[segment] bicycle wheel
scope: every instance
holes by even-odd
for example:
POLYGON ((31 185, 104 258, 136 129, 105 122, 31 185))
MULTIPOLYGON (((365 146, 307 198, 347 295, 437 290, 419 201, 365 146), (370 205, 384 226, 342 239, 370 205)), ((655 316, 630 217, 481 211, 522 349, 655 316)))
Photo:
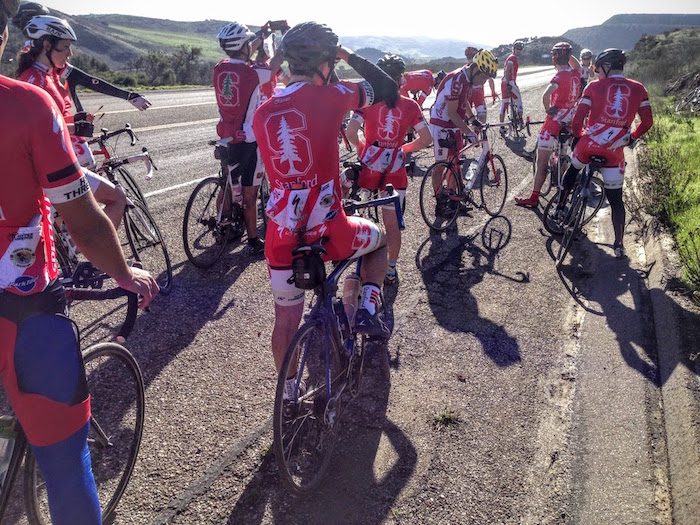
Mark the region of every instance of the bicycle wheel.
POLYGON ((555 195, 550 198, 545 206, 542 217, 544 228, 545 226, 546 231, 553 235, 561 235, 564 230, 561 224, 561 221, 555 217, 556 207, 559 200, 559 190, 555 195))
MULTIPOLYGON (((552 154, 545 170, 545 179, 539 195, 545 196, 549 194, 552 188, 557 184, 555 180, 557 176, 558 166, 558 154, 556 150, 552 154)), ((536 163, 537 157, 537 147, 535 150, 535 160, 532 162, 536 163)), ((536 174, 536 165, 533 172, 536 174)))
POLYGON ((674 110, 678 113, 682 112, 688 109, 691 103, 696 95, 696 89, 693 89, 682 98, 677 104, 674 110))
POLYGON ((571 247, 571 243, 573 239, 581 230, 581 223, 587 203, 587 199, 579 195, 574 198, 571 210, 563 226, 563 233, 561 243, 558 252, 556 262, 556 267, 559 268, 562 264, 571 247))
POLYGON ((151 273, 158 283, 162 294, 168 294, 172 287, 172 268, 167 248, 159 229, 147 208, 140 201, 134 201, 133 206, 126 206, 124 218, 124 226, 129 244, 135 259, 143 263, 143 267, 151 273))
POLYGON ((419 202, 422 216, 429 227, 436 231, 443 231, 453 224, 458 214, 461 199, 458 194, 459 188, 459 174, 454 169, 453 164, 441 161, 432 165, 425 174, 421 183, 419 202), (444 172, 440 175, 435 175, 441 171, 444 172), (436 179, 432 180, 434 175, 436 179))
POLYGON ((268 221, 268 218, 266 214, 266 209, 270 196, 270 186, 269 181, 265 173, 261 182, 259 191, 258 210, 258 218, 262 219, 263 227, 266 229, 268 221))
POLYGON ((273 423, 274 437, 273 447, 282 482, 292 494, 301 495, 309 493, 319 485, 328 467, 338 434, 340 413, 342 409, 341 399, 336 397, 340 392, 339 384, 346 378, 346 370, 341 361, 335 331, 318 319, 304 323, 296 333, 287 351, 280 373, 276 391, 273 423), (296 377, 300 386, 288 401, 283 398, 287 377, 296 377), (326 364, 326 347, 329 351, 328 368, 326 364), (328 389, 330 379, 330 399, 328 389))
MULTIPOLYGON (((91 402, 90 430, 88 436, 88 445, 93 473, 101 506, 103 522, 108 523, 113 517, 115 509, 124 493, 134 469, 143 433, 145 399, 143 379, 137 362, 128 350, 115 343, 101 343, 87 349, 83 354, 88 388, 91 402)), ((33 525, 47 525, 51 523, 49 513, 45 482, 39 470, 34 457, 29 449, 25 462, 24 490, 29 522, 33 525)))
POLYGON ((591 178, 589 186, 590 195, 587 199, 587 205, 583 217, 581 225, 582 227, 589 223, 602 207, 605 201, 605 190, 603 182, 600 178, 595 176, 591 178))
POLYGON ((115 177, 126 192, 128 197, 129 197, 133 200, 138 199, 146 208, 147 204, 144 194, 128 170, 124 167, 120 167, 115 172, 115 177))
POLYGON ((56 256, 61 278, 66 279, 71 278, 77 266, 77 261, 74 261, 70 256, 67 247, 65 246, 63 237, 54 223, 53 230, 55 244, 56 256))
POLYGON ((222 187, 220 177, 210 177, 200 182, 195 188, 186 205, 183 224, 183 243, 186 254, 191 263, 198 268, 209 268, 219 259, 225 248, 228 240, 228 236, 218 217, 217 203, 222 187))
POLYGON ((499 154, 492 154, 491 159, 487 160, 482 169, 480 177, 481 182, 480 187, 480 193, 483 207, 489 215, 494 216, 498 215, 502 210, 504 206, 508 189, 508 184, 507 171, 503 160, 499 154))
POLYGON ((517 107, 511 100, 510 109, 510 113, 511 129, 516 138, 520 138, 521 134, 521 129, 520 120, 517 109, 517 107))

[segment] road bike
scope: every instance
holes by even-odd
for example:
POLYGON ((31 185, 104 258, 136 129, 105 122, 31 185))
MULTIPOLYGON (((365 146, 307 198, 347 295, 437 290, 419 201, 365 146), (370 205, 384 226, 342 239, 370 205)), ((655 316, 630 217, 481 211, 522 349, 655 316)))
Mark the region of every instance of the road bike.
POLYGON ((558 214, 553 203, 555 197, 552 198, 545 208, 545 215, 546 221, 550 221, 561 233, 561 239, 556 258, 557 269, 561 266, 570 250, 573 239, 582 233, 582 227, 591 220, 600 208, 604 200, 604 188, 601 183, 603 193, 597 198, 598 202, 591 213, 587 213, 589 202, 593 195, 592 191, 594 174, 599 173, 601 169, 607 162, 604 157, 592 156, 591 161, 579 174, 577 181, 570 194, 570 200, 558 214))
MULTIPOLYGON (((371 345, 379 346, 382 372, 385 379, 389 378, 390 361, 386 341, 359 335, 354 330, 354 316, 359 299, 361 258, 355 261, 350 259, 334 262, 332 271, 328 276, 321 256, 326 253, 321 244, 296 248, 293 253, 300 263, 294 275, 296 286, 314 290, 315 294, 310 310, 288 347, 279 375, 276 390, 273 421, 274 439, 273 445, 275 457, 283 484, 294 495, 308 494, 320 484, 327 469, 338 437, 341 417, 349 401, 359 393, 365 358, 371 345), (346 270, 356 261, 356 271, 344 276, 342 301, 337 295, 340 280, 346 270), (287 378, 294 378, 294 389, 287 400, 284 395, 287 378)), ((389 184, 386 188, 393 196, 363 203, 346 202, 349 214, 368 206, 394 205, 401 229, 404 225, 398 196, 389 184)), ((383 313, 383 298, 380 293, 380 317, 383 313)))
MULTIPOLYGON (((145 391, 141 370, 133 355, 124 347, 114 342, 95 344, 82 352, 91 406, 90 426, 88 441, 92 469, 101 506, 103 523, 108 523, 114 519, 117 506, 126 489, 134 469, 142 437, 144 421, 145 391)), ((51 523, 45 482, 20 424, 4 407, 0 421, 4 426, 3 434, 13 436, 14 441, 6 476, 0 485, 0 523, 8 511, 12 489, 19 476, 24 461, 23 493, 27 519, 31 525, 47 525, 51 523)), ((91 290, 67 288, 66 295, 71 300, 100 301, 114 299, 126 294, 129 298, 127 316, 120 332, 122 339, 130 333, 137 313, 137 295, 122 289, 102 290, 91 290)))
MULTIPOLYGON (((204 269, 213 266, 223 253, 229 241, 240 241, 245 231, 242 197, 239 176, 232 174, 229 165, 228 142, 220 140, 208 141, 209 146, 215 146, 214 157, 221 162, 218 176, 203 179, 194 189, 186 205, 183 222, 183 243, 187 257, 194 266, 204 269)), ((266 228, 268 219, 265 211, 270 195, 269 180, 265 174, 260 186, 257 204, 258 217, 266 228)))
POLYGON ((529 137, 531 134, 529 125, 529 117, 525 121, 519 112, 517 102, 511 97, 509 103, 507 112, 508 124, 507 135, 512 138, 520 139, 525 137, 524 130, 529 137))
MULTIPOLYGON (((167 247, 159 228, 144 201, 128 188, 124 188, 127 199, 121 226, 117 230, 122 248, 129 258, 142 263, 143 267, 151 273, 158 283, 162 294, 168 294, 172 287, 172 267, 167 247)), ((59 267, 63 277, 73 277, 78 269, 81 261, 77 249, 60 217, 53 210, 54 222, 54 236, 56 240, 56 254, 59 267)), ((112 158, 106 159, 98 169, 98 173, 104 176, 119 188, 123 180, 130 176, 123 166, 137 162, 146 162, 148 167, 153 165, 148 161, 150 157, 146 151, 140 154, 118 159, 112 158)), ((104 274, 100 274, 104 280, 104 274)))
POLYGON ((696 86, 688 92, 680 99, 675 108, 676 113, 681 113, 686 111, 690 111, 692 113, 696 113, 700 112, 700 86, 696 86))
MULTIPOLYGON (((340 179, 345 191, 343 195, 344 200, 353 201, 357 203, 364 203, 370 201, 375 201, 381 198, 381 191, 377 189, 369 189, 361 187, 358 182, 363 165, 359 162, 354 162, 346 161, 342 164, 344 169, 340 172, 340 179)), ((367 205, 357 210, 359 215, 369 219, 376 223, 380 223, 380 206, 374 205, 367 205)), ((413 160, 405 165, 406 170, 412 169, 413 160)), ((405 214, 406 199, 402 203, 402 213, 405 214)))
POLYGON ((435 231, 443 231, 453 224, 464 205, 482 208, 491 216, 496 216, 503 210, 508 188, 508 180, 506 167, 501 156, 492 152, 487 133, 490 127, 503 126, 508 124, 492 124, 486 123, 478 129, 480 136, 479 141, 469 142, 457 151, 455 132, 448 133, 446 137, 438 139, 440 146, 450 149, 448 160, 435 162, 426 172, 421 183, 419 199, 421 213, 427 225, 435 231), (481 151, 478 160, 465 158, 465 153, 471 149, 481 146, 481 151), (478 186, 480 196, 480 203, 474 202, 473 193, 478 186))

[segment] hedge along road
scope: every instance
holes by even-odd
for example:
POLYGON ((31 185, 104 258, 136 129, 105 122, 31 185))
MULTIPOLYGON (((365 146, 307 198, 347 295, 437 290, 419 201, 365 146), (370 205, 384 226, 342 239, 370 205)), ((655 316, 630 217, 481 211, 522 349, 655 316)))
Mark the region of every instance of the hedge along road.
MULTIPOLYGON (((491 221, 480 209, 458 219, 456 228, 431 237, 418 209, 419 176, 410 180, 398 291, 388 292, 396 325, 390 345, 393 369, 390 388, 371 365, 365 374, 364 391, 346 413, 327 481, 315 495, 300 501, 283 493, 269 449, 272 437, 270 421, 276 380, 269 348, 273 311, 264 262, 235 247, 210 271, 195 270, 187 261, 180 241, 184 206, 196 180, 217 172, 217 164, 206 141, 215 137, 216 108, 212 90, 149 92, 154 107, 143 113, 125 111, 125 102, 85 93, 81 98, 88 110, 104 105, 105 115, 99 124, 114 129, 129 121, 160 167, 153 179, 140 181, 168 245, 174 268, 174 290, 140 314, 136 330, 127 343, 142 367, 147 387, 147 420, 142 447, 133 478, 119 508, 117 523, 575 523, 670 523, 664 437, 656 376, 655 346, 648 297, 632 235, 628 239, 629 263, 611 258, 612 235, 607 207, 589 229, 587 238, 573 247, 578 256, 558 276, 550 252, 556 246, 542 230, 538 213, 513 206, 513 196, 529 192, 532 182, 531 163, 524 157, 535 146, 535 135, 522 142, 498 141, 493 146, 505 159, 511 185, 503 215, 491 221)), ((107 325, 118 322, 119 313, 84 311, 74 312, 88 342, 105 337, 107 325)), ((542 119, 541 84, 523 89, 526 112, 535 120, 542 119)), ((416 155, 417 165, 424 169, 433 161, 431 148, 416 155)), ((497 120, 495 108, 489 108, 489 121, 497 120)))

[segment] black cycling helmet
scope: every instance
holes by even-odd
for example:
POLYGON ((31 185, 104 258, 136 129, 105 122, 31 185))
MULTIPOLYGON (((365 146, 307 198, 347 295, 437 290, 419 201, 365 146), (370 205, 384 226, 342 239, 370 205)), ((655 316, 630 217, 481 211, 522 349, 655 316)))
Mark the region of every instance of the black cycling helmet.
POLYGON ((339 38, 328 26, 314 22, 304 22, 293 27, 282 38, 282 48, 285 58, 289 65, 292 74, 311 74, 318 73, 319 66, 326 62, 333 66, 338 48, 339 38))
POLYGON ((35 2, 24 2, 19 7, 17 14, 12 18, 12 22, 15 27, 21 31, 23 31, 31 18, 42 15, 50 15, 50 10, 43 5, 35 2))
POLYGON ((434 87, 437 88, 440 84, 442 80, 446 77, 446 72, 443 70, 441 70, 435 75, 434 80, 434 87))
POLYGON ((557 65, 562 65, 568 64, 569 59, 571 55, 572 50, 572 46, 567 42, 562 41, 557 43, 552 47, 551 51, 551 55, 557 65))
MULTIPOLYGON (((622 70, 627 60, 625 52, 623 50, 614 48, 609 48, 600 53, 596 58, 594 64, 595 69, 603 68, 607 65, 608 71, 612 69, 618 70, 622 70)), ((605 72, 606 76, 608 74, 606 70, 605 72)))
POLYGON ((513 49, 522 50, 523 50, 525 46, 525 42, 520 40, 513 42, 513 49))
POLYGON ((398 81, 406 70, 406 66, 404 61, 400 56, 393 54, 386 54, 377 61, 376 65, 384 71, 394 80, 398 81))
POLYGON ((16 14, 18 10, 19 6, 19 0, 0 0, 0 45, 3 40, 3 36, 8 20, 12 19, 16 14))

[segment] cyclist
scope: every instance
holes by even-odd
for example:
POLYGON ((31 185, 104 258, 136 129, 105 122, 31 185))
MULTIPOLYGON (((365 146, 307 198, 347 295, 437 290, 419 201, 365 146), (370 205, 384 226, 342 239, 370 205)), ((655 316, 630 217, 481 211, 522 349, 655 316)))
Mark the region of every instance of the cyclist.
POLYGON ((581 85, 580 90, 582 95, 583 90, 589 81, 594 80, 594 69, 591 64, 592 56, 592 50, 585 48, 583 48, 580 53, 581 75, 581 85))
POLYGON ((445 77, 446 76, 446 72, 444 70, 440 70, 435 76, 434 74, 434 88, 437 90, 440 84, 445 77))
MULTIPOLYGON (((448 73, 439 86, 435 101, 431 109, 430 124, 430 129, 434 147, 435 161, 446 161, 451 153, 458 151, 462 148, 464 136, 471 141, 477 141, 476 135, 471 126, 480 127, 480 121, 474 117, 469 103, 469 99, 474 86, 483 85, 488 78, 495 78, 498 66, 496 58, 490 51, 483 50, 476 53, 471 64, 448 73), (451 147, 441 146, 439 142, 449 141, 453 136, 456 143, 451 147)), ((452 205, 448 201, 447 195, 437 195, 436 213, 441 216, 446 210, 446 206, 452 205)), ((435 170, 433 182, 435 189, 439 186, 443 176, 443 170, 435 170)))
POLYGON ((217 133, 221 139, 229 139, 228 153, 231 173, 237 172, 242 187, 243 199, 243 211, 250 250, 254 254, 262 254, 264 249, 264 241, 257 236, 257 193, 263 177, 263 170, 258 167, 258 145, 251 125, 254 112, 265 95, 263 86, 270 83, 281 61, 278 53, 271 61, 270 68, 256 68, 249 63, 254 48, 259 46, 263 37, 263 33, 269 30, 269 24, 265 24, 257 35, 252 33, 245 25, 233 22, 223 27, 218 35, 220 47, 230 57, 219 62, 214 68, 213 80, 220 117, 217 127, 217 133))
POLYGON ((552 61, 557 71, 541 98, 546 114, 545 122, 541 129, 537 146, 538 150, 536 171, 532 193, 528 198, 515 198, 516 205, 533 208, 538 206, 541 187, 545 183, 546 171, 551 154, 557 144, 560 131, 564 128, 570 126, 579 97, 581 76, 580 63, 572 54, 572 46, 567 42, 559 42, 552 47, 551 52, 552 61))
MULTIPOLYGON (((115 278, 119 285, 142 296, 139 306, 146 307, 158 292, 158 285, 146 271, 129 268, 124 259, 115 230, 94 199, 72 149, 66 146, 70 138, 61 114, 49 95, 38 87, 0 75, 0 112, 4 129, 0 136, 0 155, 5 165, 0 172, 0 332, 0 376, 10 402, 26 434, 45 480, 52 520, 56 524, 98 524, 102 520, 87 444, 90 412, 88 395, 78 340, 71 321, 66 317, 66 295, 58 279, 49 202, 61 213, 81 251, 96 265, 115 278)), ((18 0, 0 0, 0 58, 7 40, 7 22, 18 10, 18 0)))
MULTIPOLYGON (((485 100, 484 85, 474 85, 472 91, 472 95, 469 101, 471 105, 475 110, 477 118, 481 123, 486 123, 487 115, 485 100)), ((479 50, 471 45, 465 49, 465 56, 467 59, 467 67, 472 63, 474 57, 479 50)), ((494 105, 497 97, 495 90, 493 78, 488 77, 488 81, 491 91, 492 105, 494 105)))
MULTIPOLYGON (((408 180, 405 164, 407 154, 418 151, 431 144, 431 136, 419 104, 407 96, 402 96, 394 103, 384 102, 365 108, 355 110, 346 130, 347 138, 356 148, 363 167, 357 184, 361 187, 373 190, 384 190, 387 184, 392 184, 400 195, 403 207, 408 180), (418 137, 403 145, 403 138, 410 127, 416 130, 418 137), (364 123, 364 142, 360 140, 358 132, 364 123)), ((396 266, 401 246, 401 234, 394 206, 382 207, 382 220, 386 230, 388 250, 388 268, 384 284, 391 285, 397 281, 397 271, 396 266)), ((377 65, 399 84, 405 66, 404 61, 397 55, 388 54, 377 60, 377 65)))
POLYGON ((604 179, 605 193, 610 206, 614 233, 614 256, 621 259, 626 255, 623 242, 626 214, 623 201, 622 189, 626 164, 623 148, 644 135, 653 126, 653 116, 646 89, 641 83, 624 77, 623 73, 626 57, 624 50, 610 48, 603 51, 595 59, 594 66, 599 79, 587 85, 573 118, 572 129, 574 136, 580 138, 574 149, 571 164, 564 178, 564 196, 556 208, 560 213, 566 202, 565 196, 570 192, 581 169, 589 163, 592 155, 604 157, 607 161, 601 171, 604 179), (640 121, 633 131, 629 131, 638 113, 640 121), (583 129, 583 121, 588 116, 587 128, 583 129))
POLYGON ((323 242, 329 260, 363 256, 362 271, 363 286, 361 304, 356 316, 356 328, 359 333, 388 337, 389 331, 377 315, 376 308, 381 283, 385 276, 387 267, 386 239, 380 227, 372 222, 355 216, 347 217, 342 207, 337 135, 344 115, 349 111, 384 101, 394 104, 398 97, 398 85, 377 66, 339 45, 337 36, 328 26, 313 22, 305 22, 295 26, 284 35, 281 46, 292 76, 289 85, 262 105, 255 113, 253 124, 271 185, 271 195, 267 206, 268 224, 265 249, 275 306, 275 321, 272 337, 272 349, 276 367, 279 372, 288 345, 297 329, 303 313, 304 292, 289 282, 292 275, 292 250, 301 244, 323 242), (336 63, 341 58, 367 81, 329 83, 336 63))
POLYGON ((63 76, 67 70, 69 75, 74 70, 67 61, 72 54, 72 43, 78 40, 75 33, 66 20, 47 15, 39 15, 31 18, 24 27, 24 33, 29 39, 29 46, 20 52, 16 76, 21 80, 37 85, 49 93, 59 108, 67 124, 71 137, 71 143, 81 165, 86 166, 85 171, 90 188, 97 201, 105 205, 104 210, 116 228, 120 224, 126 204, 126 196, 121 188, 116 187, 107 179, 89 171, 89 167, 94 167, 94 160, 85 138, 92 135, 94 115, 83 112, 72 113, 73 104, 70 85, 63 76))
MULTIPOLYGON (((518 59, 521 55, 525 45, 523 41, 516 41, 512 47, 512 52, 507 58, 504 65, 504 71, 501 84, 501 96, 502 102, 499 117, 500 122, 503 123, 512 97, 516 102, 518 115, 522 120, 523 110, 522 98, 516 82, 519 63, 518 59)), ((500 132, 504 138, 507 132, 505 127, 501 127, 500 132)))
MULTIPOLYGON (((399 82, 399 92, 401 96, 408 97, 412 97, 422 109, 423 104, 432 91, 434 84, 434 77, 432 71, 425 69, 405 72, 405 64, 403 64, 404 70, 401 75, 399 82)), ((403 59, 400 60, 403 63, 403 59)))

